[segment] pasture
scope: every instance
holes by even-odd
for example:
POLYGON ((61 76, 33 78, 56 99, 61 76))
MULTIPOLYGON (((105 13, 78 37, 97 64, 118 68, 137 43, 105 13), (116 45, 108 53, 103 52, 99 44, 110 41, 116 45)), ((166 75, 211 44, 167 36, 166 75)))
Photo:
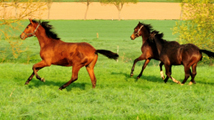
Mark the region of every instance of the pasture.
MULTIPOLYGON (((39 56, 39 45, 36 37, 27 38, 23 43, 22 48, 25 51, 16 59, 12 57, 12 53, 9 49, 1 55, 0 84, 1 96, 0 105, 0 119, 79 119, 77 120, 85 119, 100 119, 105 120, 109 119, 116 120, 120 119, 143 120, 148 119, 169 120, 174 119, 178 120, 195 119, 213 119, 214 105, 213 101, 214 87, 213 75, 214 70, 213 66, 201 65, 197 67, 196 85, 187 85, 190 79, 183 86, 176 84, 170 80, 165 84, 160 76, 158 62, 153 59, 144 71, 143 75, 139 80, 135 80, 140 71, 144 61, 137 63, 133 77, 129 77, 133 60, 141 54, 140 48, 142 44, 141 37, 131 42, 130 36, 139 20, 112 21, 108 20, 90 20, 86 21, 68 20, 63 20, 55 21, 53 20, 49 23, 54 26, 56 32, 63 41, 72 42, 87 42, 91 44, 97 49, 106 49, 117 52, 118 48, 120 57, 118 61, 110 60, 100 54, 95 69, 95 73, 97 80, 97 86, 93 90, 90 79, 85 67, 80 70, 78 80, 60 92, 58 88, 70 79, 71 75, 71 67, 67 67, 53 66, 44 68, 37 73, 46 79, 45 83, 41 82, 34 77, 29 85, 23 85, 32 72, 32 65, 41 60, 39 56)), ((176 40, 176 36, 172 34, 171 28, 175 25, 175 21, 171 20, 146 20, 142 22, 151 24, 155 30, 158 30, 165 33, 165 39, 170 40, 176 40)), ((183 66, 174 66, 172 69, 172 76, 181 82, 184 77, 183 66)), ((1 51, 9 47, 8 43, 1 39, 1 51)), ((29 22, 23 20, 24 26, 20 32, 16 32, 14 36, 19 36, 29 22)))

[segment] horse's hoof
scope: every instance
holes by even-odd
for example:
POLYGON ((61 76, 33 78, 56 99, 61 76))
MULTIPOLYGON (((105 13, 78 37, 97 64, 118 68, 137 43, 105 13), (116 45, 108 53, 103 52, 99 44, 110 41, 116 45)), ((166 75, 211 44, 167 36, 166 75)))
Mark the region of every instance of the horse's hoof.
POLYGON ((163 76, 165 75, 161 76, 162 80, 165 80, 165 76, 163 76))
POLYGON ((161 74, 161 78, 164 80, 165 79, 163 71, 161 71, 160 74, 161 74))
POLYGON ((25 81, 25 85, 28 85, 29 84, 28 80, 26 83, 25 81))
POLYGON ((177 81, 177 84, 181 84, 182 85, 180 81, 177 81))
POLYGON ((65 87, 62 86, 58 89, 61 90, 65 88, 65 87))
POLYGON ((193 83, 194 82, 190 82, 189 85, 192 85, 193 83))
POLYGON ((134 74, 132 73, 131 72, 130 77, 133 77, 134 74))
POLYGON ((42 80, 40 81, 45 82, 45 79, 43 78, 40 79, 42 80))

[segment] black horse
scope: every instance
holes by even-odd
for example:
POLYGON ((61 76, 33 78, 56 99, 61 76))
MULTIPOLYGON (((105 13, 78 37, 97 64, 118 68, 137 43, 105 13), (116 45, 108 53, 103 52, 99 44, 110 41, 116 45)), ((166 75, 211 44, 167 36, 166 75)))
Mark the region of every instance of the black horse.
MULTIPOLYGON (((177 42, 173 41, 167 41, 162 38, 163 37, 163 33, 160 34, 158 31, 152 31, 150 35, 150 39, 154 40, 154 44, 156 44, 157 49, 159 56, 160 61, 164 64, 167 76, 164 81, 167 82, 170 77, 175 83, 176 81, 175 79, 171 77, 171 69, 172 65, 181 65, 181 63, 184 67, 185 75, 185 77, 182 83, 183 84, 186 82, 190 75, 191 75, 191 82, 188 84, 196 83, 194 79, 196 75, 196 70, 197 64, 201 59, 202 61, 202 52, 206 54, 210 57, 214 57, 214 52, 209 51, 198 48, 196 45, 192 44, 185 44, 181 45, 177 42), (190 68, 192 65, 192 73, 190 68)), ((178 80, 177 83, 180 83, 178 80)))

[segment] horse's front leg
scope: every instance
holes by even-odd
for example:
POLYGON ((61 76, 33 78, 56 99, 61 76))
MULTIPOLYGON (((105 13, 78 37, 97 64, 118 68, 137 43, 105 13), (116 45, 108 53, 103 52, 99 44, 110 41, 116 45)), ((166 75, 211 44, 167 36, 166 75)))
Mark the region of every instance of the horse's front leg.
POLYGON ((144 70, 150 61, 150 59, 146 59, 143 66, 141 71, 137 78, 138 79, 141 77, 144 70))
POLYGON ((161 61, 159 65, 160 69, 160 73, 163 80, 164 80, 165 76, 164 78, 164 74, 162 68, 162 67, 164 63, 162 62, 161 61))
POLYGON ((171 76, 171 67, 173 66, 169 65, 163 64, 165 65, 166 73, 167 76, 164 81, 166 83, 168 80, 168 78, 171 78, 173 82, 178 83, 176 84, 180 84, 180 81, 178 81, 174 78, 171 76))
POLYGON ((32 79, 34 75, 34 71, 25 83, 25 85, 29 84, 29 83, 32 79))
POLYGON ((141 56, 135 59, 131 70, 130 76, 132 77, 134 74, 133 74, 135 66, 137 62, 145 59, 143 56, 143 53, 141 56))
POLYGON ((43 82, 45 82, 45 79, 40 77, 37 72, 41 69, 46 66, 50 66, 52 64, 47 64, 47 62, 45 62, 44 60, 38 63, 34 64, 32 70, 33 68, 33 73, 31 75, 25 83, 26 85, 29 84, 29 83, 32 79, 35 74, 36 76, 36 78, 43 82))

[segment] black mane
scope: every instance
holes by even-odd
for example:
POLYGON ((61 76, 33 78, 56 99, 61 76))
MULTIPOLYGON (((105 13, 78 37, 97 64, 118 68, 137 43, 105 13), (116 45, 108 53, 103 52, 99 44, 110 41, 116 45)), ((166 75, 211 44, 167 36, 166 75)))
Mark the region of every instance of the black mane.
POLYGON ((31 20, 35 23, 39 23, 45 30, 45 34, 46 32, 47 37, 52 38, 57 40, 61 40, 60 39, 57 34, 53 31, 52 32, 53 26, 48 24, 50 22, 46 21, 42 21, 44 22, 33 20, 31 20))
POLYGON ((144 26, 149 33, 153 30, 152 26, 150 24, 146 24, 141 22, 142 26, 143 24, 144 26))
POLYGON ((150 37, 152 37, 152 39, 155 39, 156 38, 162 42, 167 41, 163 39, 164 34, 162 33, 158 33, 160 32, 155 30, 151 32, 150 37))

